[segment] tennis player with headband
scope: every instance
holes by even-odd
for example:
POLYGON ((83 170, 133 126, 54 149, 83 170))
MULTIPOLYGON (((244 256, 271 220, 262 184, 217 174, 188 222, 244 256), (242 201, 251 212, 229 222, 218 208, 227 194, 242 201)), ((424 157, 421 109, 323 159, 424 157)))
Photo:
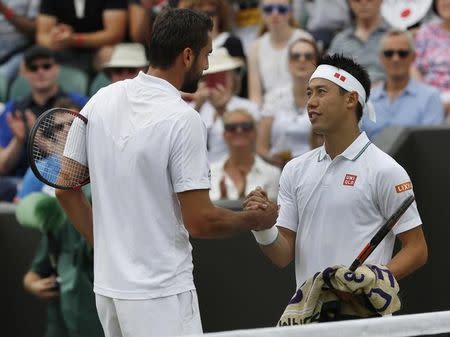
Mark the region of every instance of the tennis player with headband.
MULTIPOLYGON (((359 124, 363 112, 369 114, 370 119, 375 120, 375 112, 367 102, 370 92, 370 82, 366 70, 352 60, 339 55, 324 57, 311 77, 307 91, 308 99, 307 108, 313 131, 324 136, 324 145, 288 162, 281 175, 278 199, 279 215, 275 226, 270 229, 253 232, 263 252, 279 267, 285 267, 295 258, 295 266, 297 289, 307 279, 327 267, 341 264, 349 266, 364 246, 404 200, 414 192, 408 174, 395 160, 371 143, 365 133, 360 131, 359 124)), ((423 265, 427 259, 427 249, 417 205, 413 203, 394 228, 368 258, 367 263, 384 265, 399 280, 423 265), (402 248, 392 259, 395 236, 401 240, 402 248)), ((264 191, 256 188, 245 200, 245 209, 254 209, 268 201, 264 191)))

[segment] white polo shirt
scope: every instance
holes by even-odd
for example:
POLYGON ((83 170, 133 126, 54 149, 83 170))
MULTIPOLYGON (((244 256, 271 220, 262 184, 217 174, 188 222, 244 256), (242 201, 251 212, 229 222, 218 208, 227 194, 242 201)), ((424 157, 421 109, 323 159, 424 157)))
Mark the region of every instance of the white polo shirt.
POLYGON ((197 112, 181 99, 179 91, 168 82, 141 72, 136 78, 115 83, 99 91, 88 103, 81 113, 88 118, 87 131, 87 155, 92 189, 94 232, 94 291, 104 296, 122 299, 145 299, 168 296, 194 289, 191 247, 188 233, 184 226, 179 203, 176 193, 189 190, 210 188, 210 180, 206 149, 206 129, 197 112))
MULTIPOLYGON (((275 200, 278 193, 278 187, 280 175, 280 170, 279 168, 264 161, 263 159, 256 155, 254 163, 246 178, 245 195, 246 195, 259 186, 263 188, 266 191, 269 198, 275 200)), ((233 181, 226 173, 224 167, 228 156, 217 162, 211 164, 211 185, 210 196, 211 200, 218 200, 221 198, 220 183, 224 177, 228 200, 239 200, 239 193, 233 181)))
MULTIPOLYGON (((278 201, 280 208, 277 225, 287 228, 297 233, 296 238, 295 263, 297 287, 310 277, 329 266, 339 264, 350 265, 376 232, 408 196, 414 193, 408 174, 395 160, 372 144, 363 132, 343 153, 332 160, 322 146, 288 162, 281 175, 278 201)), ((415 201, 391 231, 375 250, 366 262, 371 263, 387 264, 391 259, 396 235, 422 224, 415 201)))

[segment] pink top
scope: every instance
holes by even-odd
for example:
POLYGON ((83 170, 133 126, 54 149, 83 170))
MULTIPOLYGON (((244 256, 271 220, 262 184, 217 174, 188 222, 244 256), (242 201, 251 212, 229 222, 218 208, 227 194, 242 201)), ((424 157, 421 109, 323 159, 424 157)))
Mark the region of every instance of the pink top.
POLYGON ((416 65, 423 77, 424 82, 438 88, 442 92, 450 92, 450 32, 447 31, 441 28, 439 21, 423 25, 416 34, 416 44, 417 54, 416 65))

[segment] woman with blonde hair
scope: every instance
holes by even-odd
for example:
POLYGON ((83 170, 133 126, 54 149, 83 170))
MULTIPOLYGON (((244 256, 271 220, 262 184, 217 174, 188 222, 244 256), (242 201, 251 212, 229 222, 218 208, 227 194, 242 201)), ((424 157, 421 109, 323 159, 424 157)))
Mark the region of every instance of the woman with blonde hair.
POLYGON ((289 43, 301 37, 312 40, 314 38, 307 32, 297 28, 293 25, 291 0, 261 0, 261 9, 265 26, 267 31, 255 41, 250 48, 248 60, 248 90, 249 98, 260 106, 262 104, 264 95, 274 89, 285 85, 291 81, 287 63, 282 61, 287 59, 287 51, 289 43))

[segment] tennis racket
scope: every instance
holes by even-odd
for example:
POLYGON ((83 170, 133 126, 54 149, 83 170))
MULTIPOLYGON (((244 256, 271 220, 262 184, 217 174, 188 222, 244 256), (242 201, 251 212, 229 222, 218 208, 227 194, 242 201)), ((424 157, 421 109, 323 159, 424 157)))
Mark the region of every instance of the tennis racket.
POLYGON ((89 173, 86 156, 86 138, 87 118, 77 112, 64 108, 54 108, 46 111, 38 118, 30 132, 28 139, 28 159, 30 167, 38 179, 44 183, 55 188, 62 189, 78 189, 89 182, 89 173))
POLYGON ((385 223, 377 232, 368 244, 364 248, 357 257, 352 264, 349 269, 354 272, 368 257, 385 237, 388 233, 390 231, 413 202, 415 198, 413 194, 403 201, 403 202, 395 212, 385 223))

